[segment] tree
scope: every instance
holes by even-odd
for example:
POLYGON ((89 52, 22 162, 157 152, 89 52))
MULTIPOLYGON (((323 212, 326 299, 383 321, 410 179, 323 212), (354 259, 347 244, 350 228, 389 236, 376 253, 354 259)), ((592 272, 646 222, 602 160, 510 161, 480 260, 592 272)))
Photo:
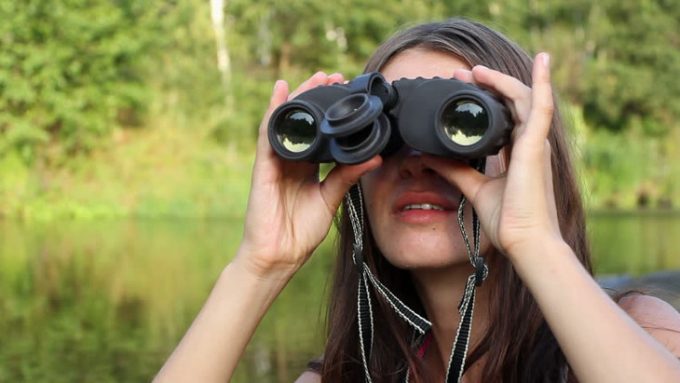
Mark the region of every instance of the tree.
POLYGON ((158 47, 159 36, 163 33, 161 20, 168 7, 158 2, 151 3, 123 0, 113 2, 102 0, 67 0, 55 2, 0 0, 0 40, 2 54, 0 58, 0 155, 7 150, 19 149, 27 161, 33 159, 39 147, 49 143, 58 144, 67 154, 87 151, 116 124, 135 125, 145 107, 148 94, 141 66, 158 47))

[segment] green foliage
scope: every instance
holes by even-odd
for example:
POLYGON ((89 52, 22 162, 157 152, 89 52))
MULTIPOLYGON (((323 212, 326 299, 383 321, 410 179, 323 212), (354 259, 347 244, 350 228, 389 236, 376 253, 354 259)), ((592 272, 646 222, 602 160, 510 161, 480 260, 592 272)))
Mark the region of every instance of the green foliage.
POLYGON ((143 131, 116 131, 116 144, 95 154, 73 158, 68 167, 60 169, 29 169, 17 157, 9 157, 0 163, 0 174, 7 174, 11 177, 0 177, 0 193, 5 197, 0 205, 0 216, 16 217, 31 221, 50 221, 62 218, 74 218, 87 220, 129 217, 160 218, 202 217, 209 218, 241 216, 247 199, 252 156, 224 148, 189 131, 175 128, 151 129, 143 131))
MULTIPOLYGON (((464 15, 500 30, 531 52, 546 50, 553 54, 553 78, 564 103, 578 113, 584 169, 596 207, 617 199, 619 206, 633 206, 638 191, 651 188, 660 197, 680 200, 680 188, 672 177, 680 171, 680 152, 670 143, 680 128, 680 82, 676 78, 680 70, 680 7, 676 1, 658 0, 635 2, 571 0, 547 1, 408 0, 404 1, 339 0, 335 1, 227 0, 224 6, 226 41, 232 66, 227 81, 217 69, 214 34, 208 1, 61 0, 49 2, 0 0, 0 183, 0 214, 30 217, 152 215, 212 215, 208 206, 225 213, 225 203, 191 202, 210 200, 199 186, 176 187, 195 184, 221 185, 213 180, 237 168, 247 173, 257 131, 275 79, 284 77, 293 89, 315 71, 342 72, 348 79, 358 74, 376 46, 399 28, 428 20, 464 15), (151 193, 143 182, 132 182, 121 173, 156 174, 146 166, 159 166, 168 153, 153 150, 129 152, 128 148, 175 144, 172 137, 182 137, 188 163, 176 164, 176 174, 157 183, 151 193), (231 154, 228 165, 212 154, 209 167, 221 171, 191 173, 187 170, 202 167, 205 161, 199 153, 216 153, 221 149, 231 154), (646 152, 649 148, 660 151, 656 157, 646 152), (119 137, 148 141, 131 143, 119 137), (100 190, 93 191, 93 179, 98 181, 100 190), (148 134, 128 134, 134 131, 154 131, 148 134), (657 160, 667 165, 660 171, 657 160)), ((230 181, 234 190, 247 190, 247 176, 230 181)), ((243 207, 234 205, 229 214, 239 213, 243 207)))
POLYGON ((309 0, 291 2, 268 0, 255 2, 248 0, 228 1, 226 13, 234 18, 231 43, 236 48, 235 55, 243 63, 273 67, 278 76, 285 76, 294 67, 303 68, 308 71, 323 68, 354 74, 358 73, 363 63, 379 42, 384 39, 405 23, 412 23, 437 17, 441 6, 428 1, 399 1, 378 2, 367 0, 343 0, 332 2, 309 0))
POLYGON ((587 119, 595 126, 617 131, 630 129, 641 120, 645 136, 663 137, 670 129, 679 127, 680 105, 675 101, 680 94, 680 83, 677 79, 677 72, 680 67, 680 8, 674 2, 662 1, 622 2, 609 1, 593 3, 592 11, 601 17, 590 20, 589 27, 592 38, 585 76, 582 98, 587 119))
POLYGON ((0 127, 0 154, 16 147, 27 160, 32 160, 39 149, 50 141, 63 146, 68 153, 82 152, 94 147, 96 142, 110 132, 115 123, 134 123, 145 107, 148 90, 139 67, 158 44, 162 28, 159 22, 160 8, 158 3, 129 1, 90 1, 74 0, 51 2, 34 0, 20 1, 2 0, 0 4, 0 41, 2 45, 0 60, 0 127))

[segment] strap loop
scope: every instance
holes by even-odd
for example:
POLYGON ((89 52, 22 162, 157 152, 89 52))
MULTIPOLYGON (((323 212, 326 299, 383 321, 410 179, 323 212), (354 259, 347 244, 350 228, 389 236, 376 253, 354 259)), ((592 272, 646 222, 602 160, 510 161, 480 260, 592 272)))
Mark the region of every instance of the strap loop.
POLYGON ((475 272, 475 286, 477 287, 481 286, 486 279, 488 275, 488 266, 486 265, 484 257, 478 256, 475 260, 474 266, 475 272))

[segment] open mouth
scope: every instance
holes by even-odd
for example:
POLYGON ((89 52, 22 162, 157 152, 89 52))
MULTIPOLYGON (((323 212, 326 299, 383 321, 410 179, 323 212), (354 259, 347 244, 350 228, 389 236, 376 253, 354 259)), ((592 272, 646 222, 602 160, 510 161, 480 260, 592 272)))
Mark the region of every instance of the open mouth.
POLYGON ((393 206, 393 212, 400 213, 411 211, 448 211, 455 210, 457 205, 446 195, 440 192, 424 191, 409 191, 399 195, 393 206))
POLYGON ((426 203, 420 203, 416 204, 409 204, 405 206, 400 210, 402 211, 417 210, 428 210, 445 211, 446 209, 442 206, 436 204, 426 203))
POLYGON ((424 192, 418 191, 417 192, 409 191, 400 195, 394 204, 393 213, 398 220, 402 222, 420 224, 428 224, 445 221, 453 219, 451 215, 457 210, 457 205, 447 196, 440 192, 436 192, 428 191, 424 192))

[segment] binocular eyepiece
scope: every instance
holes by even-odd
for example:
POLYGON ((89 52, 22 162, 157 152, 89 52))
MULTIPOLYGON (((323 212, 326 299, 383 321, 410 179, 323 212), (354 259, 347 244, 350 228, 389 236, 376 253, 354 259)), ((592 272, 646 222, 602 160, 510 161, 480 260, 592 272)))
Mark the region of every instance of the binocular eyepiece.
POLYGON ((278 155, 286 160, 351 164, 364 162, 377 154, 389 155, 405 144, 421 152, 464 160, 479 159, 496 153, 508 142, 512 126, 510 115, 503 103, 490 93, 476 86, 453 79, 403 79, 388 83, 378 72, 361 75, 348 83, 314 88, 279 106, 273 113, 269 121, 268 136, 271 146, 278 155))

